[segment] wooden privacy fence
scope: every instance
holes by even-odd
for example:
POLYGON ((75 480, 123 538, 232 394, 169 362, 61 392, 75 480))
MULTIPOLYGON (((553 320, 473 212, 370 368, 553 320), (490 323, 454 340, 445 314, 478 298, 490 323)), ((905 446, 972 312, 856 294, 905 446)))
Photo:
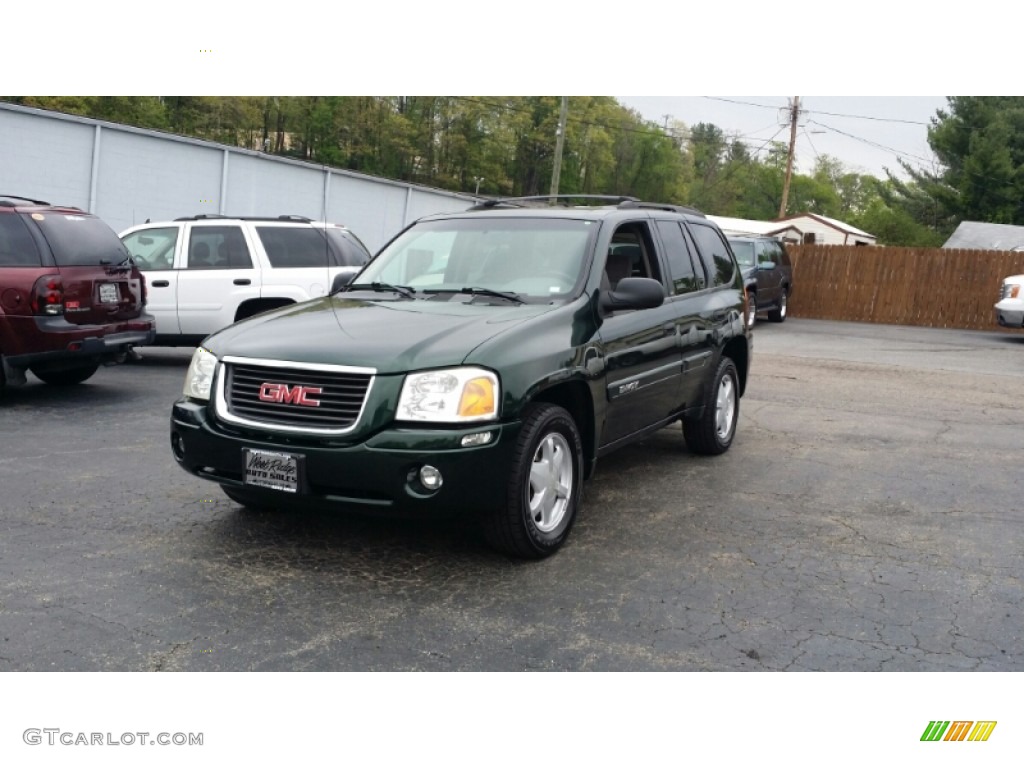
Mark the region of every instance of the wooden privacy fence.
POLYGON ((1003 251, 926 248, 802 245, 786 245, 793 261, 794 287, 789 306, 789 313, 795 317, 890 324, 983 330, 998 329, 992 307, 998 300, 1002 278, 1024 272, 1024 253, 1003 251))

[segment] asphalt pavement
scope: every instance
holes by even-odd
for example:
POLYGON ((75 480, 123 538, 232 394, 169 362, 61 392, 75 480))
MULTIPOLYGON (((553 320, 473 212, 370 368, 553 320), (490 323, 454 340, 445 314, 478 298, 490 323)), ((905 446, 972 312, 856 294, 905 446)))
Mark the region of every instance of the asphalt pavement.
POLYGON ((375 520, 342 513, 273 514, 245 512, 209 483, 181 472, 170 455, 167 417, 182 384, 191 350, 144 349, 138 363, 106 368, 79 388, 51 388, 35 380, 0 397, 0 671, 284 670, 983 671, 1024 670, 1020 460, 1024 443, 1024 341, 1022 335, 835 323, 791 318, 784 324, 757 324, 754 360, 735 443, 727 454, 709 459, 689 454, 678 424, 599 462, 570 541, 556 556, 540 562, 517 562, 486 549, 474 531, 456 522, 375 520))

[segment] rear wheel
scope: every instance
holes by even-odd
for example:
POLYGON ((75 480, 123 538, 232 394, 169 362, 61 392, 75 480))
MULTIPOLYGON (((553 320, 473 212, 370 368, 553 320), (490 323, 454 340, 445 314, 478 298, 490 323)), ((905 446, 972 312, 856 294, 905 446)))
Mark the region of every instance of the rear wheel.
POLYGON ((485 536, 493 547, 514 556, 529 559, 538 559, 554 554, 564 543, 575 520, 581 495, 583 472, 581 439, 575 422, 565 409, 551 404, 538 403, 530 406, 524 411, 523 425, 518 437, 503 507, 486 511, 482 520, 485 536))
POLYGON ((67 386, 82 383, 96 373, 99 367, 99 363, 91 363, 73 367, 59 368, 31 367, 31 372, 38 378, 47 384, 59 386, 67 386))
POLYGON ((705 407, 701 418, 691 421, 683 420, 683 429, 686 442, 692 452, 705 455, 718 455, 728 450, 735 435, 739 412, 739 381, 736 367, 731 358, 722 356, 715 375, 705 390, 705 407))
POLYGON ((784 288, 777 308, 769 313, 769 319, 775 322, 784 322, 787 316, 788 304, 788 288, 784 288))

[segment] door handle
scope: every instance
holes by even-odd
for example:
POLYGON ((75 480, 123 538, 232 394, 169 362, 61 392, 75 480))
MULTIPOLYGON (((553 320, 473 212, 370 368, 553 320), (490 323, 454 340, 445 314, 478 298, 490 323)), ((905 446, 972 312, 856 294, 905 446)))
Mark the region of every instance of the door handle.
POLYGON ((252 280, 245 278, 239 278, 233 280, 233 284, 241 286, 250 285, 252 280))
POLYGON ((169 280, 156 280, 151 283, 151 287, 169 287, 169 280))

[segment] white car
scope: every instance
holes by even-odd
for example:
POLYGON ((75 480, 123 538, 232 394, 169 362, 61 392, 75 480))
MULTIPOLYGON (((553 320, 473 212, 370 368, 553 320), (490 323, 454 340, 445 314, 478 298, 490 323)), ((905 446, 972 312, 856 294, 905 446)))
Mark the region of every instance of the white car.
POLYGON ((997 323, 1001 326, 1013 328, 1019 328, 1024 327, 1024 274, 1007 277, 1003 281, 1000 296, 1000 301, 994 306, 997 323))
POLYGON ((364 244, 347 227, 294 216, 269 218, 209 216, 201 215, 164 222, 148 222, 120 232, 120 238, 146 277, 148 286, 147 312, 156 319, 156 345, 195 345, 208 335, 235 322, 267 310, 325 295, 337 275, 358 272, 371 258, 364 244))

